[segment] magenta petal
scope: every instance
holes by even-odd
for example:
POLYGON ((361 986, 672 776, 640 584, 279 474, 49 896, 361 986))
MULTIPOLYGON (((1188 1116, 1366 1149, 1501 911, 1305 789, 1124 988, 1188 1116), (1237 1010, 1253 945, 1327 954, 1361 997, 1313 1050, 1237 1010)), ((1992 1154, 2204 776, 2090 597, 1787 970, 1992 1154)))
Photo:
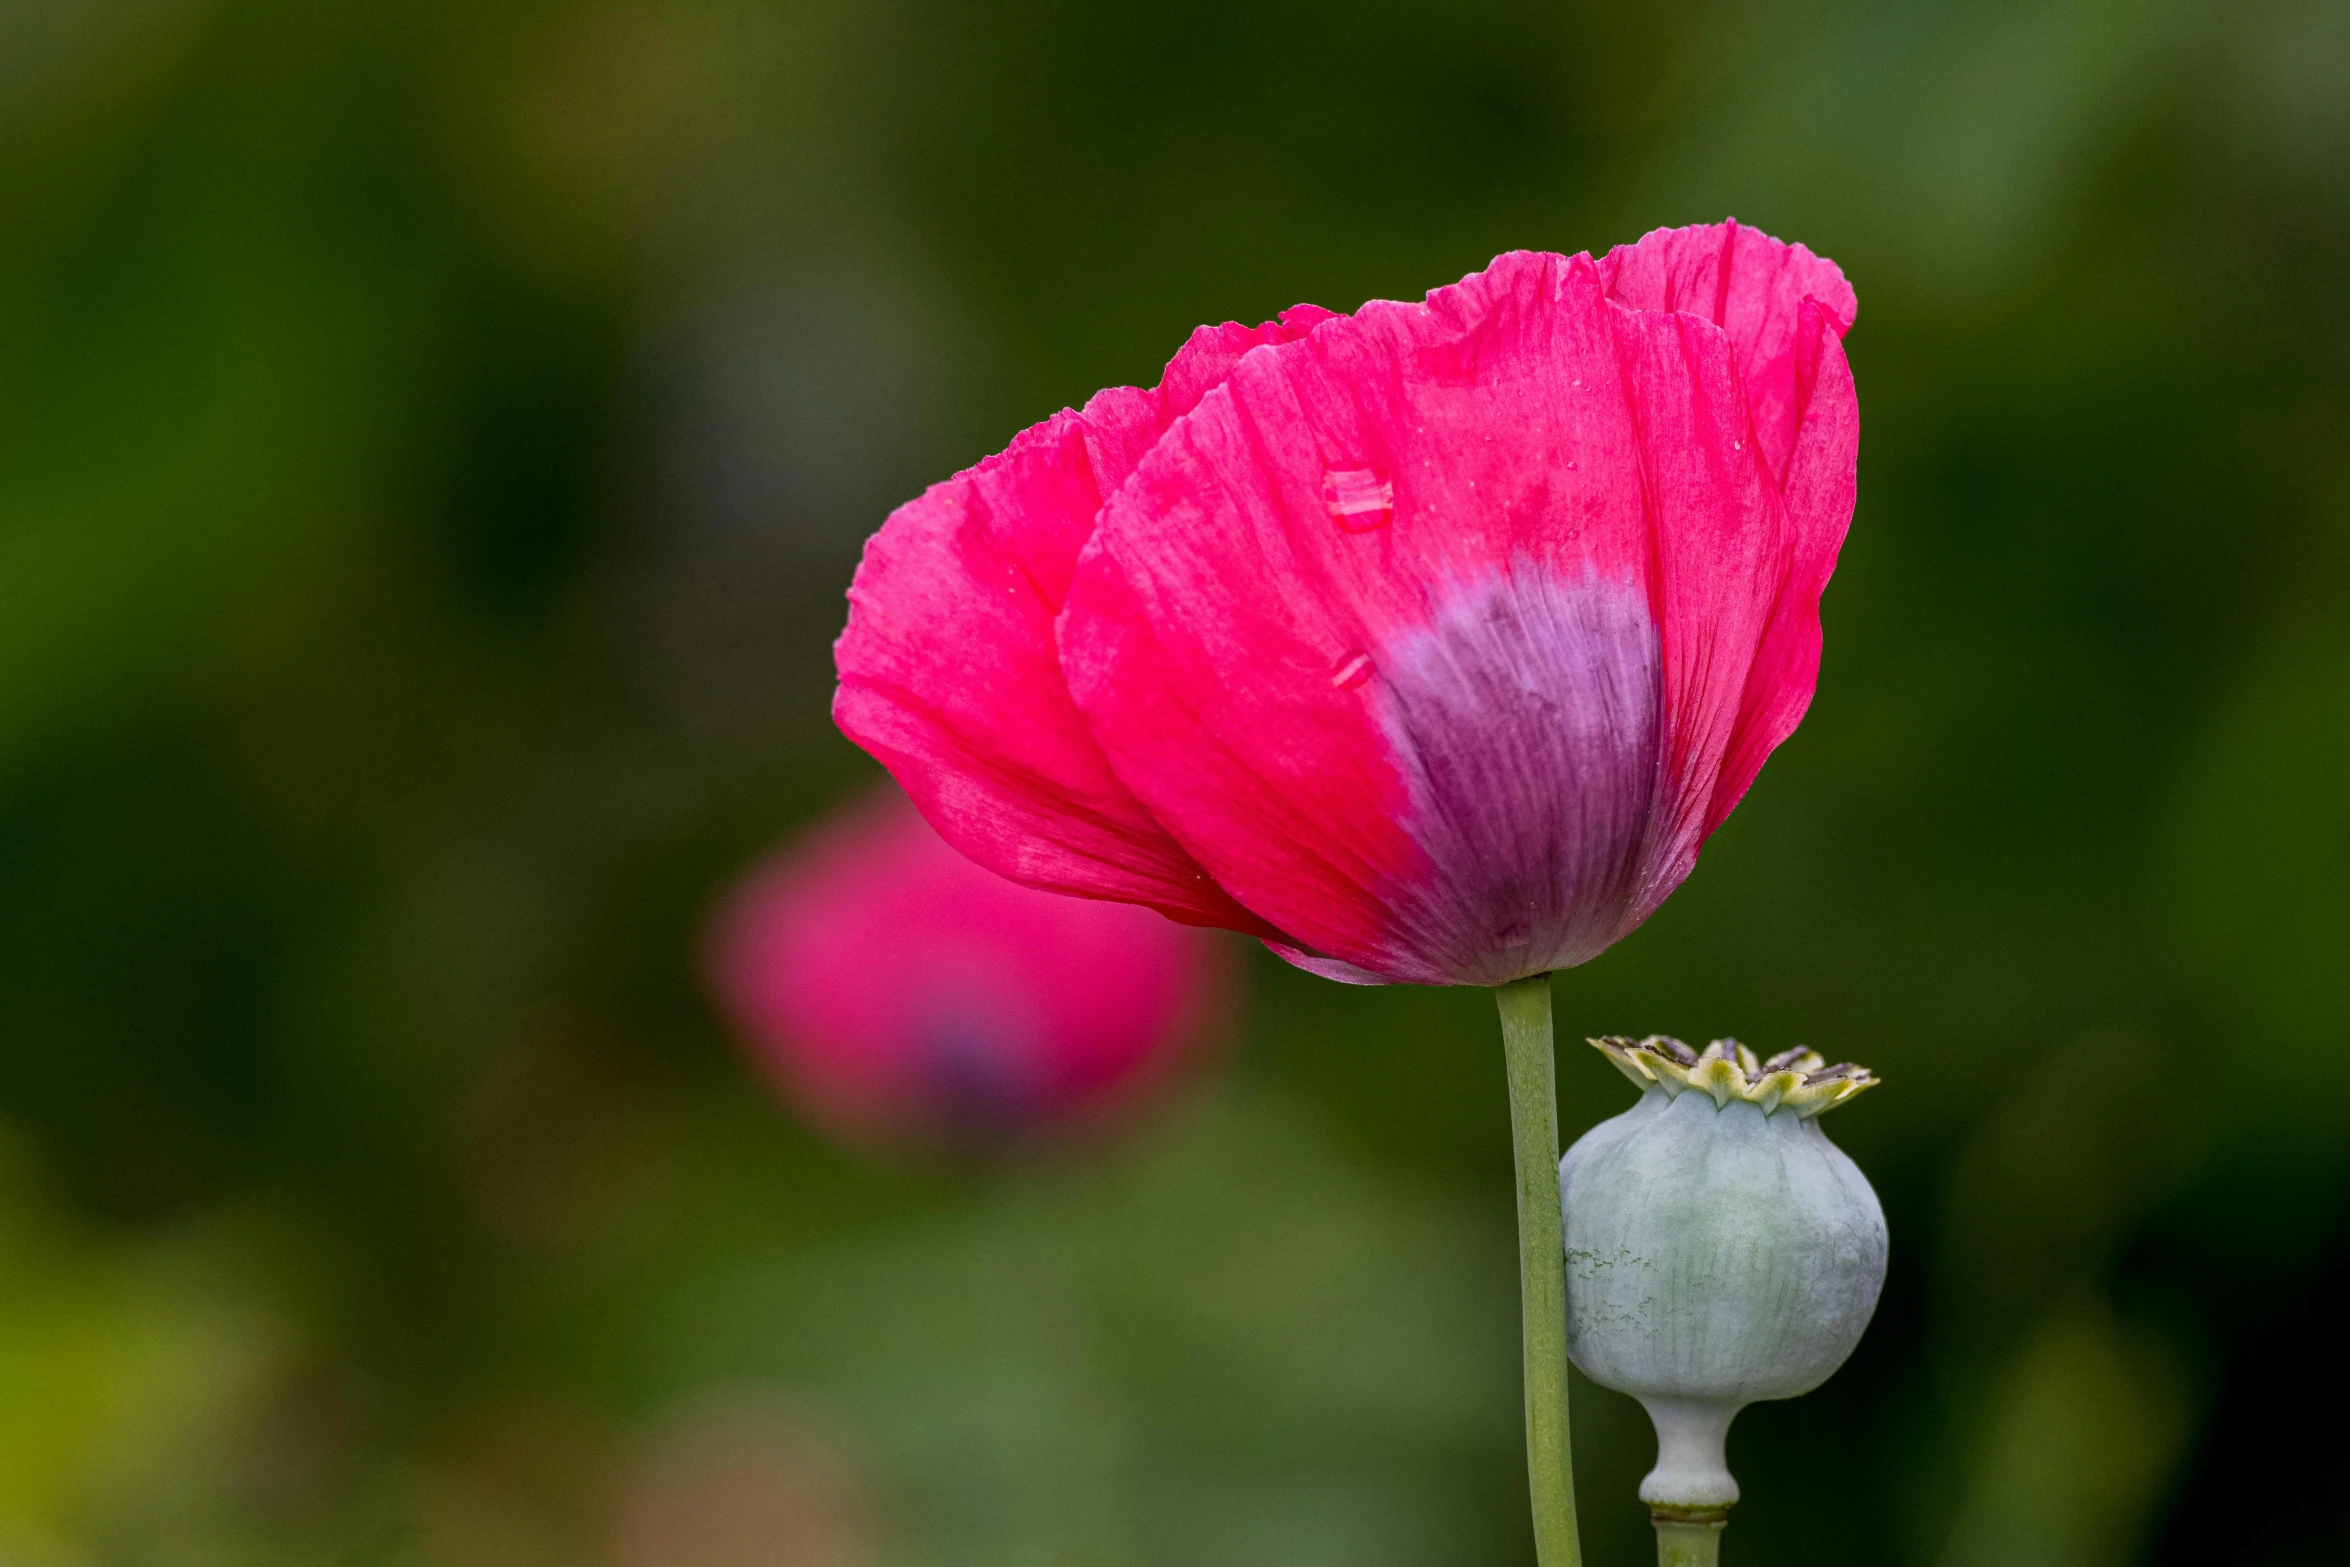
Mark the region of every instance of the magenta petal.
POLYGON ((1300 335, 1329 314, 1305 305, 1267 327, 1203 327, 1171 362, 1160 389, 1113 388, 1024 432, 1005 451, 937 486, 893 513, 868 546, 850 593, 850 621, 835 649, 841 682, 833 711, 842 731, 882 760, 941 834, 968 856, 1015 880, 1056 891, 1149 904, 1180 920, 1278 935, 1218 888, 1113 774, 1070 701, 1058 664, 1053 629, 1079 551, 1093 530, 1100 506, 1171 422, 1220 381, 1250 348, 1300 335))
POLYGON ((1392 979, 1486 984, 1587 959, 1642 920, 1692 865, 1759 644, 1792 560, 1778 489, 1756 458, 1728 335, 1698 319, 1610 307, 1590 259, 1518 254, 1416 306, 1378 302, 1297 342, 1253 353, 1159 443, 1109 504, 1073 580, 1060 640, 1071 689, 1117 772, 1221 886, 1318 953, 1392 979), (1384 492, 1390 520, 1362 528, 1362 496, 1384 492))
POLYGON ((1678 310, 1700 315, 1730 334, 1762 458, 1782 487, 1788 530, 1786 582, 1760 640, 1704 824, 1706 835, 1724 823, 1774 748, 1800 725, 1819 677, 1819 601, 1852 518, 1862 418, 1841 339, 1851 328, 1860 305, 1838 264, 1729 220, 1695 228, 1659 228, 1636 244, 1618 244, 1599 265, 1611 299, 1637 310, 1678 310))
POLYGON ((1736 389, 1733 342, 1710 324, 1690 315, 1618 311, 1615 318, 1625 381, 1641 410, 1644 470, 1655 555, 1649 588, 1662 625, 1666 786, 1655 871, 1662 884, 1657 901, 1693 868, 1723 764, 1741 722, 1753 663, 1793 566, 1790 531, 1775 488, 1751 452, 1752 439, 1736 389))
POLYGON ((1820 602, 1847 531, 1857 498, 1858 406, 1849 363, 1825 313, 1807 300, 1799 368, 1805 412, 1786 473, 1783 498, 1791 538, 1786 579, 1750 671, 1740 715, 1703 828, 1709 835, 1743 798, 1770 752, 1792 734, 1810 705, 1819 672, 1822 646, 1820 602))
POLYGON ((1851 373, 1839 341, 1857 317, 1857 297, 1836 263, 1732 222, 1654 231, 1633 245, 1617 247, 1599 264, 1611 298, 1636 310, 1688 312, 1720 325, 1733 344, 1755 435, 1772 476, 1780 481, 1788 531, 1784 586, 1770 614, 1741 699, 1741 712, 1702 826, 1709 835, 1741 800, 1770 751, 1790 735, 1807 709, 1816 683, 1821 649, 1819 602, 1849 524, 1857 493, 1858 409, 1851 373))
POLYGON ((1374 986, 1389 983, 1388 976, 1336 959, 1323 956, 1268 938, 1262 944, 1277 956, 1296 967, 1326 979, 1359 986, 1374 986))
POLYGON ((1655 230, 1632 245, 1615 247, 1598 265, 1610 298, 1634 310, 1695 313, 1721 327, 1732 340, 1758 438, 1774 479, 1783 477, 1811 388, 1799 370, 1807 353, 1816 360, 1816 347, 1803 344, 1802 304, 1815 301, 1840 339, 1856 319, 1857 298, 1838 266, 1798 244, 1787 244, 1732 220, 1719 224, 1655 230))

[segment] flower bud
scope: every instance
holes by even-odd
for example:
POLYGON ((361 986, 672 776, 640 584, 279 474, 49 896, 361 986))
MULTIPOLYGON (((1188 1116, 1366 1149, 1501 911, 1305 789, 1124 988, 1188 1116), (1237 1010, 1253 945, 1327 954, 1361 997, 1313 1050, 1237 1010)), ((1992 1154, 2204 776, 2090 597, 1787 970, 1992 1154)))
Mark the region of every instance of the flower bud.
POLYGON ((1875 1083, 1868 1071, 1797 1049, 1761 1061, 1734 1040, 1718 1040, 1699 1054, 1675 1039, 1590 1041, 1643 1090, 1637 1104, 1580 1137, 1559 1165, 1567 1267, 1568 1350, 1573 1363, 1595 1382, 1639 1398, 1656 1426, 1660 1456, 1639 1490, 1661 1523, 1717 1521, 1739 1493, 1724 1460, 1724 1439, 1736 1412, 1751 1401, 1792 1397, 1818 1386, 1847 1358, 1873 1313, 1887 1268, 1887 1229, 1878 1199, 1854 1162, 1826 1138, 1815 1117, 1875 1083))

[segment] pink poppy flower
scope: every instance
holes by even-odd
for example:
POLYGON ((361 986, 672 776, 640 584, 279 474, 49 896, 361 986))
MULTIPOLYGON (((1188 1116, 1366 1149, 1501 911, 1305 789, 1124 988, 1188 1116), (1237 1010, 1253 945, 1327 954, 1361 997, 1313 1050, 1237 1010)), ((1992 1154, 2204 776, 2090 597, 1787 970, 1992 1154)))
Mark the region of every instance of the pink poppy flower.
POLYGON ((1304 306, 1253 330, 1230 324, 1195 332, 1154 390, 1106 390, 897 510, 866 547, 837 654, 839 727, 883 761, 950 843, 1013 880, 1253 933, 1292 961, 1338 979, 1491 985, 1588 960, 1639 925, 1668 895, 1810 703, 1821 651, 1818 606, 1855 502, 1858 408, 1842 341, 1857 300, 1833 262, 1727 222, 1656 233, 1599 259, 1516 252, 1418 304, 1376 301, 1345 317, 1304 306))
POLYGON ((1143 1098, 1201 1041, 1223 991, 1221 956, 1207 932, 1171 924, 1140 908, 1046 895, 991 874, 945 844, 894 791, 842 814, 753 871, 723 906, 711 930, 709 972, 714 992, 766 1076, 814 1120, 855 1140, 985 1145, 1075 1131, 1143 1098))

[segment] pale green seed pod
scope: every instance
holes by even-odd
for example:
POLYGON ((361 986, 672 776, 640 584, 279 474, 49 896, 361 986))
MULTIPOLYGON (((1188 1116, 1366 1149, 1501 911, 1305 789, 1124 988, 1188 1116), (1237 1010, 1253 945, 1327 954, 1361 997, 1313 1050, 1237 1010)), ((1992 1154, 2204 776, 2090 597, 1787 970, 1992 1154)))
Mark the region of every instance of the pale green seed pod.
POLYGON ((1734 1415, 1749 1402, 1795 1396, 1818 1386, 1846 1360, 1874 1311, 1886 1270, 1888 1239, 1881 1205, 1855 1163, 1825 1137, 1815 1117, 1877 1081, 1863 1070, 1796 1049, 1762 1062, 1736 1041, 1718 1041, 1699 1054, 1674 1039, 1591 1040, 1644 1091, 1636 1105, 1579 1138, 1559 1165, 1567 1265, 1568 1352, 1574 1364, 1594 1381, 1640 1399, 1656 1427, 1660 1456, 1639 1490, 1660 1521, 1716 1526, 1739 1492, 1724 1459, 1724 1439, 1734 1415))

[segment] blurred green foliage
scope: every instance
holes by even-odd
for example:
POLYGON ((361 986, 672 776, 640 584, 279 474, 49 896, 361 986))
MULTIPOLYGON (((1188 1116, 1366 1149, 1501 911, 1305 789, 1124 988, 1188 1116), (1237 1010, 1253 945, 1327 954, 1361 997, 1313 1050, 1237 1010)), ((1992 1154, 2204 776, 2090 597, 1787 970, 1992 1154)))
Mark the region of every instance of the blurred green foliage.
MULTIPOLYGON (((1473 992, 1343 991, 1262 961, 1243 1039, 1134 1141, 1024 1169, 882 1169, 826 1148, 763 1102, 697 995, 697 921, 736 866, 872 774, 827 725, 828 644, 858 543, 890 505, 1104 383, 1144 381, 1196 322, 1422 292, 1515 245, 1578 250, 1729 212, 1838 258, 1861 291, 1862 504, 1828 607, 1828 662, 1813 715, 1650 927, 1558 986, 1564 1031, 1723 1033, 1866 1061, 1889 1085, 1831 1124, 1884 1193, 1897 1248, 1885 1309, 1852 1365, 1817 1395, 1741 1418, 1739 1562, 2096 1565, 2259 1557, 2300 1524, 2256 1500, 2325 1494, 2337 1455, 2300 1428, 2342 1379, 2330 1312, 2350 1269, 2350 1113, 2324 1067, 2350 1021, 2350 378, 2350 10, 2331 0, 1538 5, 1519 0, 1122 4, 65 0, 0 13, 0 1438, 0 1556, 33 1564, 1524 1562, 1505 1118, 1491 1002, 1473 992)), ((1638 1560, 1648 1433, 1629 1402, 1583 1387, 1576 1436, 1593 1562, 1638 1560)), ((1605 1064, 1570 1048, 1561 1075, 1571 1129, 1623 1103, 1605 1064)))

